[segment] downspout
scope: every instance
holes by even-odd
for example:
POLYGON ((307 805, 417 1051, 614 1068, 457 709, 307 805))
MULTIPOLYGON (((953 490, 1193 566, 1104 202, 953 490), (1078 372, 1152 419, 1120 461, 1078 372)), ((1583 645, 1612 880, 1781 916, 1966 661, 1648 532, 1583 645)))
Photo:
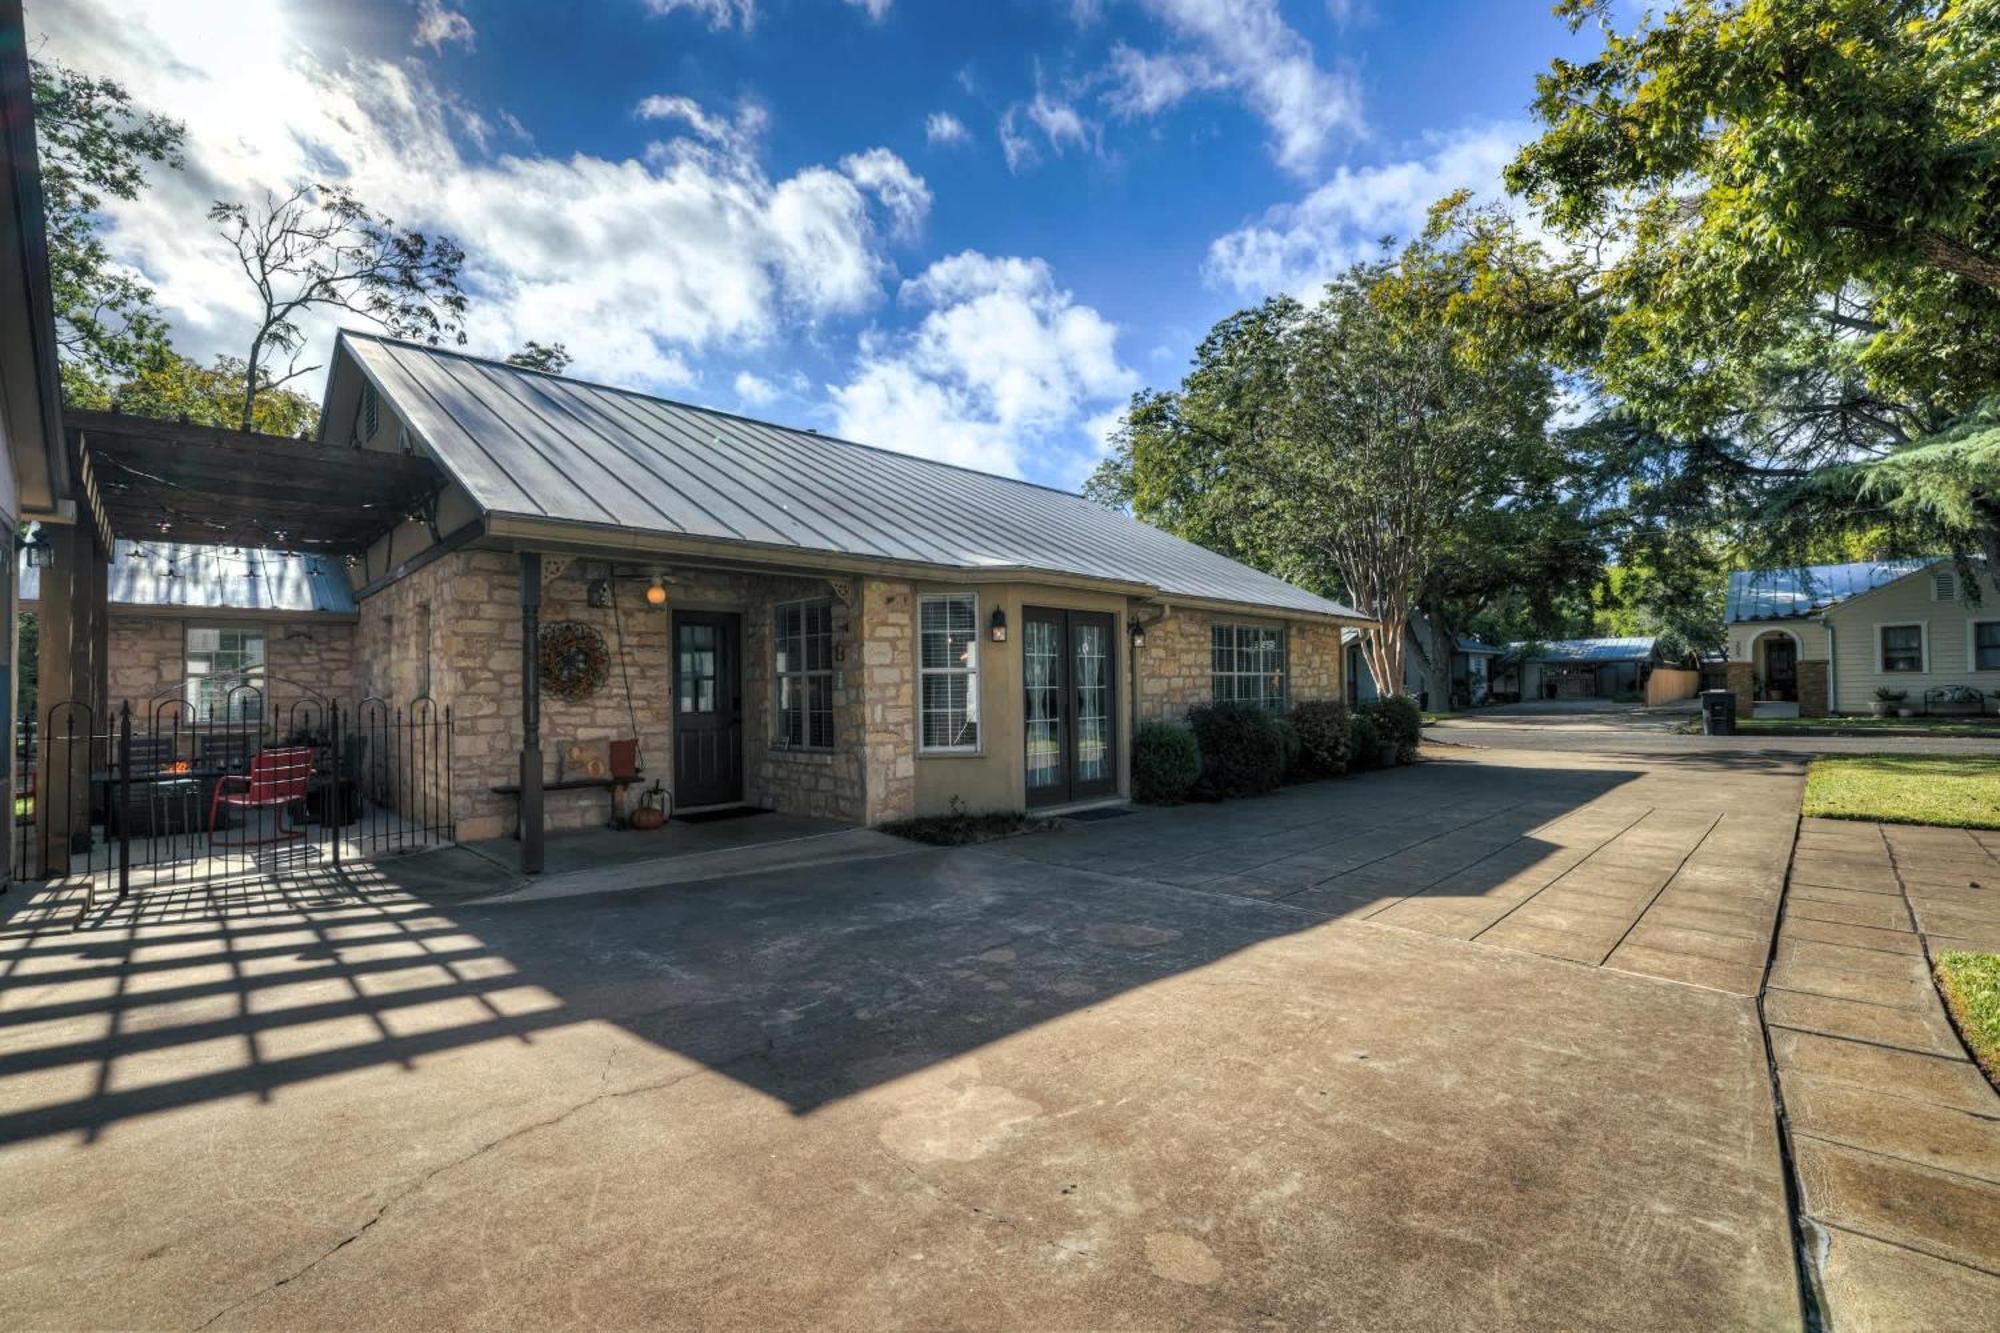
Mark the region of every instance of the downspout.
POLYGON ((1827 673, 1828 681, 1828 696, 1827 707, 1829 715, 1836 715, 1840 714, 1837 668, 1838 655, 1835 627, 1830 620, 1822 617, 1818 621, 1826 631, 1828 643, 1827 673))

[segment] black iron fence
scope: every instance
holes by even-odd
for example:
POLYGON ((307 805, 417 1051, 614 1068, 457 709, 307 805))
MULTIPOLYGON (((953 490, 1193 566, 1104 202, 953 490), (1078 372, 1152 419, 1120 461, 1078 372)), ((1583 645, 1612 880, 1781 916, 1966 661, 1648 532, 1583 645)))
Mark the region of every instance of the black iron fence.
POLYGON ((210 678, 100 716, 87 702, 62 700, 20 724, 15 742, 15 865, 20 878, 87 880, 86 912, 95 899, 154 886, 199 886, 262 877, 280 880, 337 871, 345 864, 447 844, 454 840, 451 807, 452 712, 423 697, 406 706, 372 697, 351 705, 305 690, 278 694, 269 679, 222 685, 210 678))

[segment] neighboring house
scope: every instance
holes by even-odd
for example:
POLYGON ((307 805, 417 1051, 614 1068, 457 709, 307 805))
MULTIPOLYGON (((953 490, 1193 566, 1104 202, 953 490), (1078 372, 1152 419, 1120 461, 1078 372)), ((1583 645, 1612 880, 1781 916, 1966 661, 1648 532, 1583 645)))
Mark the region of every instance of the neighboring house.
POLYGON ((1591 638, 1508 645, 1494 691, 1526 701, 1543 699, 1608 698, 1642 693, 1654 668, 1662 662, 1654 637, 1591 638))
MULTIPOLYGON (((107 680, 110 698, 131 704, 139 727, 151 726, 155 717, 170 726, 176 709, 184 719, 205 722, 245 711, 242 699, 231 709, 230 692, 243 684, 264 690, 281 681, 296 688, 272 690, 294 698, 302 690, 349 702, 355 697, 354 635, 359 616, 346 572, 339 561, 268 550, 119 541, 108 568, 107 680)), ((41 569, 24 566, 19 575, 19 604, 25 612, 38 612, 41 569)))
MULTIPOLYGON (((357 608, 357 690, 404 699, 411 679, 456 716, 452 805, 461 837, 493 836, 514 824, 514 800, 491 789, 514 780, 522 742, 524 625, 602 644, 610 667, 590 689, 540 695, 545 777, 567 744, 636 736, 648 776, 665 780, 682 808, 744 803, 862 823, 947 811, 1043 807, 1126 796, 1133 727, 1221 698, 1275 707, 1345 694, 1340 633, 1367 617, 1072 494, 709 410, 418 345, 345 332, 334 349, 322 419, 322 446, 367 456, 410 452, 435 461, 445 481, 432 503, 374 543, 350 571, 357 608)), ((601 821, 602 795, 550 792, 550 827, 601 821)))
POLYGON ((1731 573, 1725 605, 1729 687, 1738 694, 1740 709, 1815 715, 1868 712, 1878 688, 1904 692, 1915 709, 1966 711, 1971 705, 1965 691, 2000 692, 2000 594, 1990 572, 1979 568, 1976 588, 1967 582, 1951 559, 1935 557, 1731 573))
MULTIPOLYGON (((1411 613, 1405 631, 1402 693, 1417 700, 1424 708, 1472 707, 1488 701, 1493 664, 1503 649, 1448 632, 1442 622, 1419 610, 1411 613)), ((1382 697, 1366 665, 1358 630, 1344 634, 1347 656, 1348 701, 1351 707, 1382 697)))

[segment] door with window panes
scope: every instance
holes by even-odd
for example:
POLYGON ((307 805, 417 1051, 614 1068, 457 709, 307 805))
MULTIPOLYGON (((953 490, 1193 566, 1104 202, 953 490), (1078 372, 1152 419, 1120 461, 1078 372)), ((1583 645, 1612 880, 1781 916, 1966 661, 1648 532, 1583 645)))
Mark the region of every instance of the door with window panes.
POLYGON ((1027 796, 1029 806, 1043 806, 1110 795, 1117 791, 1115 619, 1111 614, 1028 607, 1023 610, 1023 658, 1027 796))

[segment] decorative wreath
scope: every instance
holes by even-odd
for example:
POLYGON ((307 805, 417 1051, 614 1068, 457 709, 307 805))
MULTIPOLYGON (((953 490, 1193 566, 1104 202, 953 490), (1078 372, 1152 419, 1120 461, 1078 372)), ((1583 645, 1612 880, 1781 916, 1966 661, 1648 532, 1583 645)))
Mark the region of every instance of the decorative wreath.
POLYGON ((539 642, 539 667, 544 689, 563 700, 581 701, 595 694, 608 681, 609 655, 603 636, 593 627, 573 621, 552 623, 542 629, 539 642))

